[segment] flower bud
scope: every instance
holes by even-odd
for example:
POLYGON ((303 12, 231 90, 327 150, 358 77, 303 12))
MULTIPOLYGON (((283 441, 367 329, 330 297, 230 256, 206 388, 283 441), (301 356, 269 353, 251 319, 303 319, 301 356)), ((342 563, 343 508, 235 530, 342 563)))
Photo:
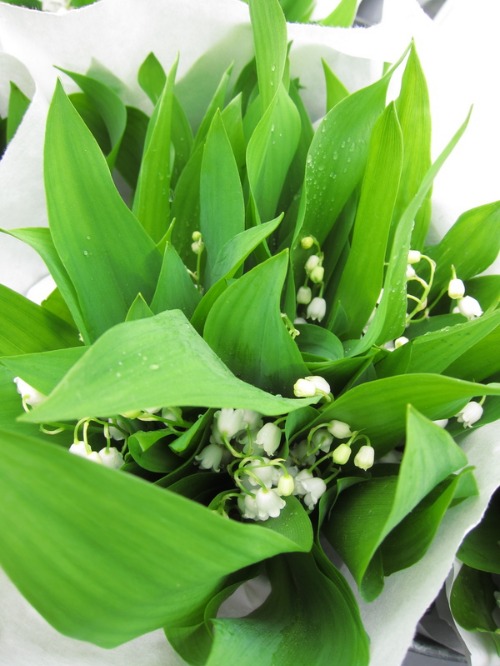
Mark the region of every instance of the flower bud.
POLYGON ((312 292, 310 288, 305 286, 303 286, 298 289, 296 299, 298 304, 306 305, 310 303, 312 298, 312 292))
POLYGON ((18 393, 21 395, 23 402, 27 405, 34 406, 41 403, 45 398, 45 396, 33 387, 27 383, 19 377, 15 377, 13 381, 16 385, 18 393))
POLYGON ((394 348, 396 349, 402 346, 403 346, 409 342, 409 340, 407 337, 403 336, 402 336, 394 340, 394 348))
POLYGON ((329 432, 335 437, 339 439, 345 439, 349 437, 353 434, 348 424, 344 422, 337 420, 333 420, 329 422, 327 427, 329 432))
POLYGON ((364 445, 360 447, 360 448, 354 459, 354 465, 361 469, 366 471, 373 466, 374 462, 374 448, 370 445, 364 445))
POLYGON ((314 267, 309 274, 309 277, 314 284, 319 284, 323 282, 324 276, 324 268, 325 267, 317 265, 319 266, 314 267))
POLYGON ((462 280, 457 278, 455 278, 449 281, 448 288, 448 294, 449 298, 454 300, 463 298, 465 293, 465 286, 462 280))
POLYGON ((281 476, 278 482, 277 491, 280 496, 289 496, 293 494, 295 487, 294 477, 287 473, 281 476))
POLYGON ((463 423, 463 427, 466 428, 471 427, 475 423, 482 417, 483 413, 483 409, 482 405, 474 401, 470 401, 458 414, 457 419, 459 423, 463 423))
POLYGON ((116 469, 120 468, 123 464, 124 460, 122 455, 116 447, 111 447, 107 448, 101 449, 98 454, 103 465, 110 468, 116 469))
POLYGON ((198 461, 201 469, 212 469, 216 472, 219 472, 224 451, 223 447, 215 443, 211 443, 201 450, 199 454, 195 456, 195 460, 198 461))
POLYGON ((414 268, 410 265, 408 265, 406 271, 406 278, 409 279, 413 278, 416 276, 416 272, 414 268))
POLYGON ((419 250, 409 250, 408 255, 408 264, 412 265, 417 263, 420 262, 422 256, 419 250))
POLYGON ((342 443, 334 450, 332 454, 332 458, 333 462, 339 465, 343 465, 347 463, 350 457, 351 453, 351 449, 346 443, 342 443))
POLYGON ((301 398, 314 397, 316 394, 316 388, 314 384, 308 380, 304 378, 299 378, 295 383, 293 388, 295 396, 301 398))
POLYGON ((321 376, 307 376, 305 379, 313 383, 316 389, 316 394, 324 394, 328 395, 331 391, 329 383, 321 376))
POLYGON ((314 297, 308 306, 306 315, 308 319, 315 321, 321 322, 324 318, 326 313, 326 303, 325 299, 318 297, 314 297))
POLYGON ((319 256, 312 254, 307 260, 305 264, 305 270, 308 275, 309 275, 314 268, 321 265, 321 260, 319 256))
POLYGON ((237 433, 245 428, 245 424, 243 420, 243 410, 224 408, 214 414, 214 430, 221 436, 230 439, 236 435, 237 433))
POLYGON ((301 247, 306 250, 311 248, 314 244, 314 238, 311 236, 306 236, 301 239, 301 247))

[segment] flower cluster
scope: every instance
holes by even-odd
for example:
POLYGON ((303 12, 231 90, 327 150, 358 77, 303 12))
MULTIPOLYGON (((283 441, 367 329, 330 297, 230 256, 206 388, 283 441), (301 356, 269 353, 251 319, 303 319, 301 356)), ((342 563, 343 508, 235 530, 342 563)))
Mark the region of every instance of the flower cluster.
POLYGON ((304 323, 306 319, 313 321, 321 322, 325 318, 326 312, 326 300, 323 298, 325 270, 323 265, 324 257, 323 253, 316 239, 311 236, 304 236, 301 241, 301 247, 306 251, 316 246, 316 252, 310 255, 304 265, 305 275, 306 275, 304 284, 297 289, 296 299, 297 305, 305 307, 305 319, 300 317, 296 321, 296 323, 304 323), (310 282, 312 286, 308 286, 310 282))

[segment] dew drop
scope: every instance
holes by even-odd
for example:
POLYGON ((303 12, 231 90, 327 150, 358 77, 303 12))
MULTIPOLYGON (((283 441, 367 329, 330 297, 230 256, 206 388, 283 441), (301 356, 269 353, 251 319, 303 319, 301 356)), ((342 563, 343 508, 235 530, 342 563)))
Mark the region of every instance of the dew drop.
POLYGON ((83 253, 84 256, 89 256, 89 252, 88 250, 84 250, 83 253))
POLYGON ((339 152, 335 151, 333 153, 333 160, 337 160, 338 158, 338 153, 339 152))
POLYGON ((276 66, 274 63, 271 67, 271 71, 274 72, 276 70, 276 66))
POLYGON ((150 370, 154 371, 159 369, 161 367, 157 364, 151 364, 149 367, 150 370))
POLYGON ((116 377, 117 379, 121 378, 122 375, 121 372, 116 372, 116 377))

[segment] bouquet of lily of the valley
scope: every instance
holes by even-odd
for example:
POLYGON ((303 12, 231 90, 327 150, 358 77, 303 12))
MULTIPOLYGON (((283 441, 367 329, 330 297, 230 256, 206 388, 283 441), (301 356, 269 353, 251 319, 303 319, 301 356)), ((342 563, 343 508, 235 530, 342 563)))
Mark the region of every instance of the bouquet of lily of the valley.
MULTIPOLYGON (((179 81, 177 60, 164 64, 151 52, 136 74, 152 111, 126 104, 122 82, 96 62, 87 73, 63 69, 48 112, 44 152, 44 174, 49 226, 8 231, 40 253, 56 285, 40 306, 6 287, 1 287, 1 521, 0 563, 28 600, 61 632, 109 648, 161 627, 173 647, 190 664, 363 664, 370 662, 370 647, 349 578, 365 601, 377 599, 388 577, 417 563, 426 554, 443 520, 479 492, 473 468, 460 444, 465 434, 499 418, 499 276, 481 274, 495 259, 499 250, 500 203, 489 203, 465 212, 438 243, 427 245, 432 181, 466 129, 467 118, 434 163, 430 157, 430 111, 425 78, 414 45, 374 83, 350 94, 325 61, 326 115, 314 126, 303 102, 301 82, 290 75, 287 24, 278 0, 249 0, 255 57, 238 70, 229 62, 203 109, 193 83, 202 81, 207 63, 201 60, 179 81), (268 581, 268 593, 248 616, 233 618, 217 615, 222 603, 245 582, 259 577, 268 581), (402 70, 400 89, 394 101, 386 102, 389 83, 402 70), (80 90, 67 94, 69 80, 80 90)), ((494 616, 498 567, 495 498, 482 524, 465 540, 458 555, 464 564, 450 597, 456 622, 499 639, 494 616)), ((9 137, 13 134, 28 100, 13 87, 9 137)))

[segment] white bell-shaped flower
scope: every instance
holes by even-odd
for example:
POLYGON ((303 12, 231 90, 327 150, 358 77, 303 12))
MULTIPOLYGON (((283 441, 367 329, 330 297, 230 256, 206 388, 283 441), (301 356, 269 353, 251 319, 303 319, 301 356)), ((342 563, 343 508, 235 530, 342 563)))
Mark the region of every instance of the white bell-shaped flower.
POLYGON ((354 459, 354 465, 361 469, 365 471, 372 467, 374 463, 374 450, 372 446, 368 445, 364 445, 360 447, 360 448, 354 459))
POLYGON ((316 389, 316 394, 324 394, 328 395, 331 391, 329 383, 322 377, 314 375, 316 376, 307 376, 305 379, 313 383, 316 389))
POLYGON ((273 423, 270 422, 263 425, 256 435, 256 444, 261 447, 262 447, 266 454, 270 456, 274 455, 274 454, 280 446, 282 433, 281 429, 273 423))
POLYGON ((257 430, 262 427, 263 422, 262 415, 258 412, 251 410, 242 410, 241 414, 244 425, 251 430, 257 430))
POLYGON ((99 456, 103 465, 110 468, 115 469, 119 469, 123 464, 124 460, 122 455, 120 451, 115 447, 105 447, 99 451, 99 456))
POLYGON ((481 418, 483 414, 483 409, 482 405, 474 401, 470 401, 458 414, 457 417, 458 422, 463 424, 464 428, 469 428, 481 418))
POLYGON ((335 437, 339 439, 345 439, 351 437, 353 433, 352 432, 349 425, 343 421, 337 420, 333 420, 329 422, 327 427, 329 432, 335 437))
POLYGON ((257 509, 257 518, 262 521, 264 521, 271 517, 275 518, 279 516, 281 510, 286 506, 286 502, 278 494, 275 490, 259 488, 256 493, 255 498, 257 509))
POLYGON ((328 432, 328 430, 323 428, 315 431, 312 437, 312 442, 314 450, 318 450, 322 451, 326 453, 329 451, 334 438, 332 434, 328 432))
POLYGON ((73 454, 99 464, 102 464, 102 460, 98 452, 92 450, 89 445, 83 441, 79 441, 72 444, 69 448, 69 452, 73 454))
POLYGON ((308 481, 313 478, 313 474, 307 469, 302 469, 295 477, 295 486, 294 495, 305 495, 308 491, 304 484, 308 481))
POLYGON ((448 294, 449 298, 454 300, 463 298, 465 294, 465 286, 463 280, 456 278, 450 280, 448 287, 448 294))
POLYGON ((258 487, 262 484, 267 488, 271 488, 278 480, 279 473, 277 469, 274 465, 270 465, 270 460, 264 457, 262 458, 253 460, 246 465, 244 469, 248 469, 251 473, 246 476, 250 485, 254 487, 258 487))
POLYGON ((324 298, 318 297, 314 297, 307 307, 306 315, 307 319, 320 322, 323 320, 326 314, 326 302, 324 298))
POLYGON ((215 443, 211 443, 201 450, 199 454, 195 456, 195 460, 199 463, 200 468, 205 469, 211 469, 217 472, 219 471, 224 451, 223 447, 215 443))
POLYGON ((307 260, 305 264, 305 270, 308 275, 316 268, 321 265, 321 261, 320 257, 314 254, 313 253, 307 260))
POLYGON ((473 319, 477 317, 480 317, 483 313, 482 309, 478 301, 474 298, 470 296, 465 296, 457 301, 457 306, 458 310, 461 314, 469 319, 473 319))
POLYGON ((243 410, 239 409, 224 408, 214 414, 214 429, 223 439, 225 438, 230 439, 240 432, 240 431, 245 429, 245 423, 243 419, 243 410))
POLYGON ((325 481, 319 477, 313 477, 313 478, 305 480, 301 483, 307 492, 304 494, 303 500, 309 510, 313 510, 319 499, 323 495, 327 488, 325 481))

